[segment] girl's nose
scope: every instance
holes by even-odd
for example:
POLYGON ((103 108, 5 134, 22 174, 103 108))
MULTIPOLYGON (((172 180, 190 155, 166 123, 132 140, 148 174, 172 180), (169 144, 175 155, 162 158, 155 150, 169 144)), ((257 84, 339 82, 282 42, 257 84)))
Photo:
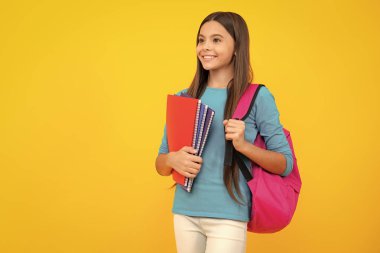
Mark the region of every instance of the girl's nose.
POLYGON ((204 46, 205 51, 206 50, 210 50, 211 48, 211 43, 207 41, 205 41, 204 46))

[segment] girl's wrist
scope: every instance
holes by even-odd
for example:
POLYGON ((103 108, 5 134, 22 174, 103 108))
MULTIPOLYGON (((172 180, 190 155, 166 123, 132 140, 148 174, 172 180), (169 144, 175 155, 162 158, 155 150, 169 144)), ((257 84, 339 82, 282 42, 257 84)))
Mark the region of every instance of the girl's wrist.
POLYGON ((245 140, 244 140, 242 144, 236 148, 235 149, 239 152, 243 154, 245 154, 246 151, 249 147, 250 143, 245 140))
POLYGON ((173 153, 174 152, 169 152, 167 156, 166 162, 166 166, 168 167, 172 167, 171 164, 171 157, 173 153))

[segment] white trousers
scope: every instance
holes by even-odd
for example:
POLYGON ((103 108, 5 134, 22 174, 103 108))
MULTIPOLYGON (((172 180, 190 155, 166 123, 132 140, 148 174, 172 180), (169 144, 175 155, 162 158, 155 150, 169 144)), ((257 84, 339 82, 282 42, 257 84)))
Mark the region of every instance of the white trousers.
POLYGON ((174 228, 177 251, 179 253, 245 253, 246 248, 247 228, 247 222, 226 219, 199 217, 195 217, 178 214, 174 214, 174 228))

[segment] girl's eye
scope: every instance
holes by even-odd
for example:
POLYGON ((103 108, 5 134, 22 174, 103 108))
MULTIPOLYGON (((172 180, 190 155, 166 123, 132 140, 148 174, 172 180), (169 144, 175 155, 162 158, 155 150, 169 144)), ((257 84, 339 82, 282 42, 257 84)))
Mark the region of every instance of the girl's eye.
MULTIPOLYGON (((214 42, 220 42, 221 40, 217 38, 216 39, 215 37, 214 42)), ((198 43, 199 43, 203 42, 203 39, 198 39, 198 43)))

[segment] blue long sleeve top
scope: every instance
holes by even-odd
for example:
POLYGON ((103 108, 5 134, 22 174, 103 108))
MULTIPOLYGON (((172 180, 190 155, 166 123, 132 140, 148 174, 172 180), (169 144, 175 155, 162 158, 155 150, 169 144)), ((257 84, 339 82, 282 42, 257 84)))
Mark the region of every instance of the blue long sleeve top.
MULTIPOLYGON (((237 204, 229 195, 223 181, 225 142, 225 132, 223 123, 224 117, 224 110, 227 97, 227 88, 219 88, 207 87, 204 93, 200 98, 203 103, 209 105, 215 112, 214 118, 202 155, 203 162, 200 171, 194 181, 191 193, 186 191, 179 185, 176 186, 172 212, 192 216, 220 218, 230 219, 244 221, 249 221, 250 217, 251 204, 251 194, 244 177, 239 169, 239 185, 243 198, 239 200, 244 204, 237 204)), ((265 141, 267 149, 284 154, 286 161, 286 169, 282 176, 287 176, 291 172, 293 165, 293 157, 289 144, 286 139, 282 126, 279 119, 279 112, 276 105, 275 100, 268 88, 264 86, 260 89, 255 102, 250 111, 248 117, 244 120, 245 124, 245 139, 252 143, 259 132, 265 141)), ((169 153, 168 148, 166 132, 166 124, 158 154, 169 153)), ((251 165, 248 158, 244 157, 243 161, 249 169, 251 165)), ((177 95, 188 90, 186 88, 176 93, 177 95)))

